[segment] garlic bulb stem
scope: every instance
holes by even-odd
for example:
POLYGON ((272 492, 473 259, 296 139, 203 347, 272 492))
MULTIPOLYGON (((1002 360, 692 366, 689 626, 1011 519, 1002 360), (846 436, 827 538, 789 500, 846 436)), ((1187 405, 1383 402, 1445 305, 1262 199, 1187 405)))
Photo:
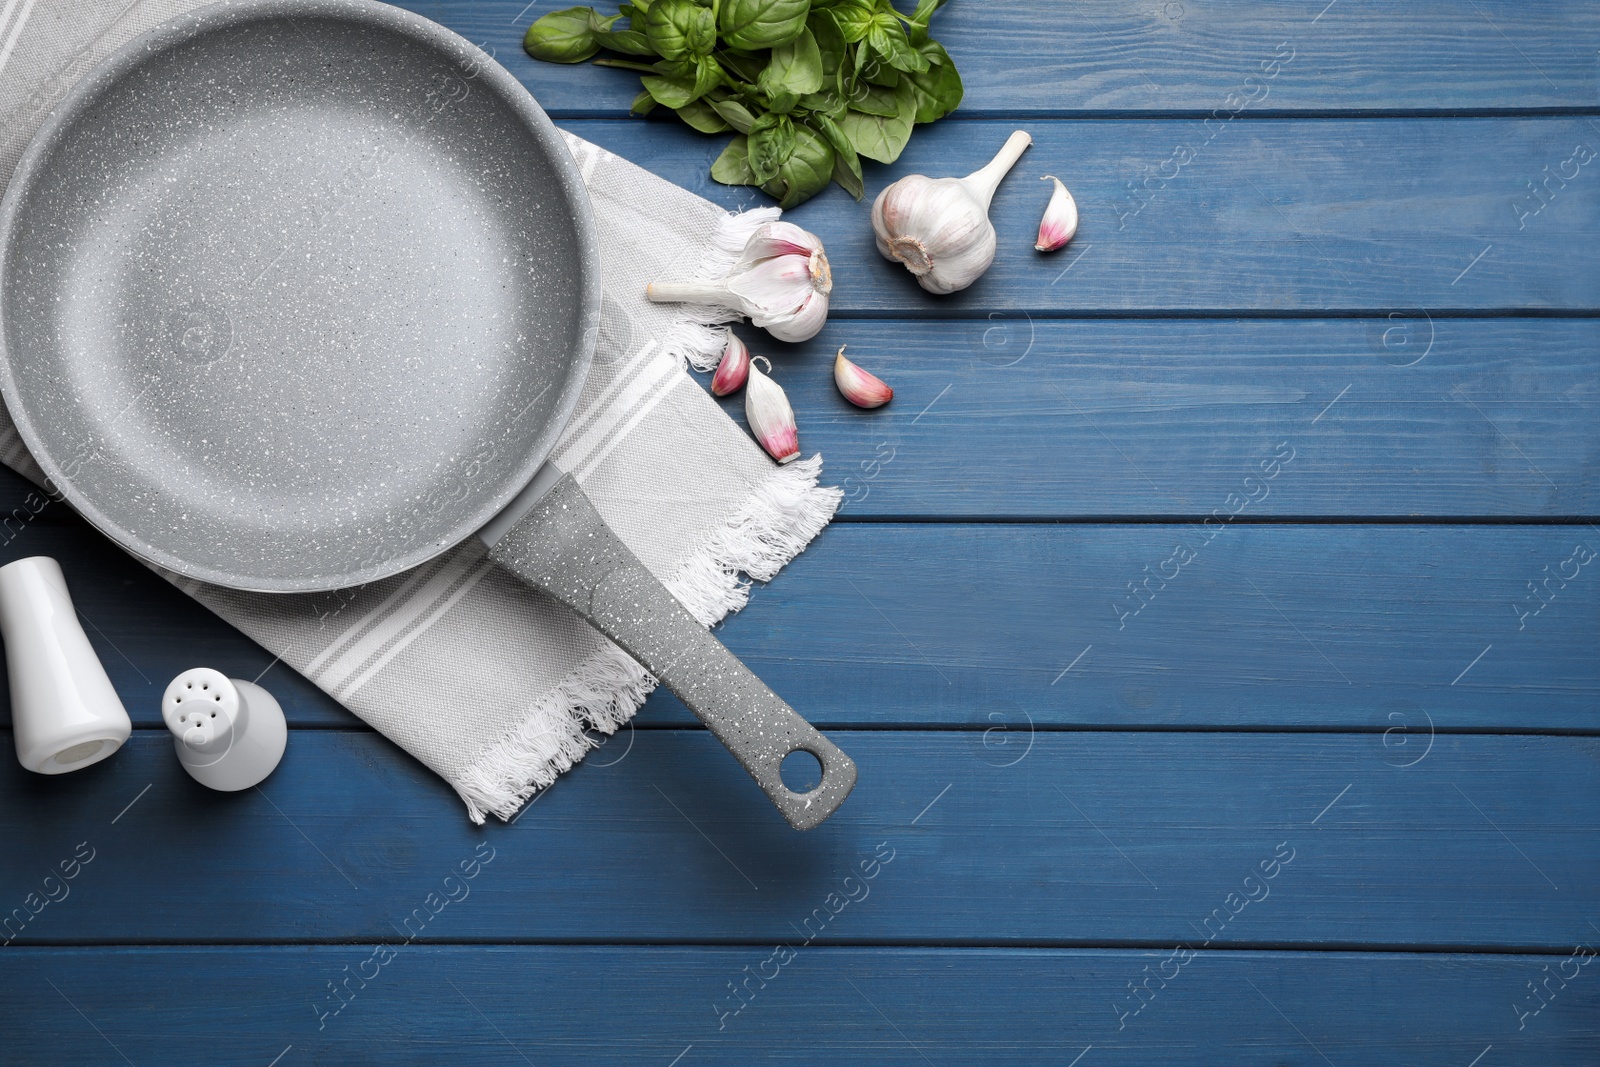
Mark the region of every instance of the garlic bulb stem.
POLYGON ((1025 131, 1015 131, 989 164, 963 178, 930 178, 924 175, 907 175, 884 189, 874 201, 871 219, 879 252, 886 258, 903 264, 924 289, 940 295, 967 288, 980 277, 994 261, 997 237, 987 213, 998 184, 1033 141, 1025 131))
POLYGON ((1012 133, 997 155, 986 166, 962 179, 987 211, 1000 182, 1014 166, 1024 152, 1033 142, 1028 132, 1018 130, 1012 133))
POLYGON ((688 281, 684 282, 652 282, 647 287, 647 296, 650 301, 660 303, 728 304, 737 307, 739 303, 738 298, 721 282, 688 281))
POLYGON ((758 226, 727 274, 719 280, 657 281, 647 286, 647 298, 654 302, 710 305, 748 316, 752 322, 780 340, 798 342, 814 336, 826 321, 832 274, 820 238, 791 223, 776 221, 758 226))

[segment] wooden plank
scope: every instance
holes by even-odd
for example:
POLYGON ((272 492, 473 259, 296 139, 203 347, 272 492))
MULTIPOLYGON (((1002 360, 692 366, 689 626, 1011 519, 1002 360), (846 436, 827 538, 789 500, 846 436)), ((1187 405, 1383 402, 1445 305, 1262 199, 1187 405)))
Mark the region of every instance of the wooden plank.
POLYGON ((733 761, 701 730, 636 730, 561 780, 512 827, 472 828, 445 786, 373 733, 297 731, 282 765, 260 790, 225 796, 207 792, 180 773, 165 736, 141 730, 115 759, 63 778, 31 776, 0 750, 0 903, 18 908, 83 841, 95 852, 61 901, 39 909, 13 943, 391 940, 411 917, 423 940, 760 943, 791 937, 819 907, 839 914, 812 927, 819 941, 1163 948, 1179 941, 1248 947, 1563 949, 1595 937, 1589 924, 1600 905, 1600 828, 1592 799, 1600 785, 1600 739, 1438 735, 1420 760, 1372 735, 1212 733, 1048 733, 1000 750, 978 733, 834 732, 862 769, 855 796, 826 825, 804 835, 788 831, 733 761), (427 903, 483 841, 496 856, 459 905, 427 903), (828 894, 862 891, 843 881, 882 854, 870 895, 841 910, 828 894))
POLYGON ((1207 952, 1160 969, 1172 953, 803 947, 770 963, 774 947, 684 948, 407 946, 387 949, 373 962, 374 945, 181 949, 8 950, 8 996, 17 1017, 29 1020, 8 1037, 6 1055, 17 1063, 142 1063, 262 1066, 281 1054, 280 1064, 478 1064, 709 1063, 1016 1064, 1174 1064, 1374 1064, 1465 1064, 1489 1051, 1493 1064, 1592 1063, 1600 1009, 1596 964, 1586 954, 1518 955, 1207 952), (1550 977, 1548 1006, 1518 1024, 1517 1006, 1534 1002, 1526 984, 1550 977), (1148 980, 1144 1010, 1125 1017, 1129 984, 1148 980), (349 976, 345 1001, 332 1000, 326 985, 349 976), (737 1002, 727 985, 748 980, 747 993, 737 1002), (223 1026, 196 1025, 200 1009, 223 1026))
MULTIPOLYGON (((995 311, 1086 313, 1233 311, 1270 314, 1409 309, 1590 311, 1600 301, 1600 124, 1593 119, 1238 119, 1208 127, 1194 120, 1090 121, 1028 120, 1035 144, 1000 189, 991 212, 1002 249, 990 271, 970 289, 944 298, 924 293, 901 266, 884 261, 874 247, 867 202, 855 206, 836 186, 789 215, 824 239, 834 270, 833 313, 984 316, 995 311), (1048 190, 1037 178, 1056 173, 1072 188, 1082 214, 1079 233, 1067 250, 1047 257, 1031 249, 1048 190), (1546 165, 1554 177, 1537 199, 1527 183, 1544 181, 1546 165), (1188 150, 1184 165, 1163 166, 1180 146, 1188 150)), ((764 193, 712 183, 707 172, 722 143, 661 124, 624 121, 569 121, 565 127, 626 157, 648 161, 650 170, 732 209, 768 203, 764 193)), ((964 174, 990 158, 1016 124, 978 121, 935 125, 914 140, 895 166, 869 168, 867 197, 905 173, 964 174)))
MULTIPOLYGON (((1511 0, 1452 0, 1443 3, 1285 4, 1254 0, 1215 7, 1192 3, 1139 4, 1123 0, 1042 8, 1026 0, 986 0, 950 5, 936 16, 935 35, 947 45, 962 74, 967 93, 958 116, 1028 113, 1071 114, 1205 112, 1226 106, 1230 92, 1251 101, 1252 110, 1368 111, 1372 110, 1441 111, 1592 107, 1599 91, 1591 46, 1600 28, 1600 12, 1581 2, 1518 4, 1511 0)), ((536 17, 566 5, 566 0, 466 2, 411 0, 404 5, 487 47, 557 116, 624 113, 638 90, 638 79, 623 71, 535 63, 521 51, 522 35, 536 17)))
MULTIPOLYGON (((913 320, 836 320, 803 346, 781 346, 749 326, 740 334, 776 359, 775 373, 797 410, 804 447, 828 458, 828 476, 847 491, 846 517, 1057 518, 1208 515, 1284 441, 1296 456, 1265 497, 1250 502, 1249 516, 1559 516, 1600 514, 1600 365, 1600 319, 1435 319, 1416 311, 1359 319, 1104 320, 1069 321, 1005 312, 943 322, 931 330, 913 320), (896 388, 898 397, 885 409, 865 414, 840 398, 831 378, 832 355, 841 346, 896 388)), ((39 542, 28 530, 66 511, 56 504, 32 518, 39 499, 22 479, 0 473, 0 547, 24 553, 39 542)), ((723 404, 730 417, 743 420, 742 394, 723 404)))
MULTIPOLYGON (((1590 527, 1227 525, 1186 525, 838 524, 718 631, 729 646, 815 721, 837 726, 890 724, 1111 726, 1389 729, 1403 713, 1405 729, 1595 730, 1600 667, 1591 653, 1600 625, 1600 585, 1594 579, 1600 536, 1590 527)), ((270 666, 272 657, 82 526, 31 531, 0 558, 47 552, 61 559, 90 636, 136 723, 159 728, 158 694, 181 669, 203 663, 250 680, 270 666)), ((357 720, 295 673, 279 665, 264 677, 296 726, 353 726, 357 720)), ((646 723, 693 723, 677 699, 660 692, 646 705, 646 723)), ((1298 477, 1292 462, 1272 485, 1298 477)))
MULTIPOLYGON (((1600 556, 1600 534, 1576 527, 1236 526, 1214 533, 1197 526, 837 525, 719 632, 730 647, 809 716, 825 723, 943 723, 1026 732, 1028 725, 1386 729, 1397 724, 1415 735, 1431 728, 1593 730, 1600 726, 1600 663, 1592 653, 1600 626, 1600 583, 1580 560, 1600 556)), ((652 696, 646 721, 693 721, 669 694, 652 696)))
MULTIPOLYGON (((1065 321, 998 312, 922 330, 914 321, 836 321, 804 346, 777 346, 752 327, 740 331, 757 350, 776 354, 775 375, 792 397, 806 451, 820 450, 848 495, 843 515, 861 518, 1207 516, 1282 446, 1295 457, 1248 508, 1252 516, 1556 516, 1600 513, 1600 365, 1600 320, 1432 319, 1420 312, 1362 319, 1189 321, 1157 320, 1065 321), (889 407, 865 414, 844 401, 831 381, 832 356, 839 346, 898 390, 889 407)), ((723 405, 742 421, 742 396, 723 405)))

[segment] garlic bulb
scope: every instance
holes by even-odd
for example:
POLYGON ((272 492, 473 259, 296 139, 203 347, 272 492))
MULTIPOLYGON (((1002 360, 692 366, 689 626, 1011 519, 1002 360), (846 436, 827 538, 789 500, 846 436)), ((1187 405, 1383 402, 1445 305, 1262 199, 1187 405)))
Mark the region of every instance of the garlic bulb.
MULTIPOLYGON (((746 417, 751 431, 766 452, 780 464, 790 462, 799 455, 797 430, 793 411, 782 388, 756 365, 754 359, 749 369, 745 398, 746 417)), ((770 362, 763 357, 754 357, 767 365, 770 371, 770 362)))
POLYGON ((748 375, 751 357, 747 345, 731 331, 727 330, 724 351, 712 380, 710 388, 715 396, 726 396, 744 386, 748 375))
POLYGON ((904 263, 925 290, 944 295, 968 287, 990 267, 996 252, 996 235, 987 213, 998 184, 1032 142, 1027 132, 1015 131, 990 164, 964 178, 933 179, 920 175, 906 176, 883 190, 874 203, 871 219, 879 250, 886 258, 904 263))
POLYGON ((865 371, 843 355, 846 346, 841 346, 837 353, 834 368, 834 379, 842 395, 851 403, 859 407, 869 409, 880 407, 889 402, 893 395, 893 389, 875 376, 865 371))
POLYGON ((1045 252, 1059 250, 1075 235, 1078 225, 1078 211, 1074 198, 1059 179, 1052 175, 1046 175, 1041 180, 1054 182, 1054 190, 1041 221, 1035 247, 1037 251, 1045 252))
POLYGON ((788 222, 771 222, 757 228, 727 275, 718 281, 655 282, 646 287, 650 301, 694 303, 726 308, 745 316, 781 341, 804 341, 815 335, 826 322, 832 274, 820 238, 788 222))

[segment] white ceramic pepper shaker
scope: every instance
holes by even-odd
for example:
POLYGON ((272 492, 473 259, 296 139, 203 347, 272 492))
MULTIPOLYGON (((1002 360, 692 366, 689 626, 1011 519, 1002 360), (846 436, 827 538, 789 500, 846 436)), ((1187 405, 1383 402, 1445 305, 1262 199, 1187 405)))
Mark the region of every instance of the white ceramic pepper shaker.
POLYGON ((59 564, 52 557, 36 556, 17 560, 0 568, 0 635, 4 641, 10 688, 15 747, 18 760, 28 770, 44 774, 60 774, 91 765, 115 753, 131 735, 131 720, 80 625, 59 564))
POLYGON ((182 673, 167 686, 161 705, 162 717, 173 737, 178 759, 190 776, 207 787, 221 791, 236 791, 250 788, 265 779, 278 764, 286 748, 287 728, 282 708, 273 696, 257 684, 228 677, 211 668, 193 668, 182 673))

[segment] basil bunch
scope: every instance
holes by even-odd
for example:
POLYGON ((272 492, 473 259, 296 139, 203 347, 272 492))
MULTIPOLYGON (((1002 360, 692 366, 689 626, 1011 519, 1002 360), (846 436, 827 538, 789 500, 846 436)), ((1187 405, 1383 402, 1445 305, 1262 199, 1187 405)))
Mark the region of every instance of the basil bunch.
POLYGON ((713 165, 710 176, 723 184, 760 186, 788 209, 821 191, 832 179, 860 201, 864 192, 860 156, 890 164, 899 157, 915 124, 935 121, 956 109, 964 94, 961 79, 947 51, 929 36, 928 21, 945 0, 919 0, 912 16, 901 15, 890 0, 630 0, 614 16, 602 17, 592 8, 576 7, 546 14, 527 29, 523 47, 534 59, 575 64, 604 51, 642 59, 600 58, 595 63, 641 72, 643 88, 630 109, 639 116, 663 105, 696 130, 709 134, 734 130, 736 135, 713 165))

